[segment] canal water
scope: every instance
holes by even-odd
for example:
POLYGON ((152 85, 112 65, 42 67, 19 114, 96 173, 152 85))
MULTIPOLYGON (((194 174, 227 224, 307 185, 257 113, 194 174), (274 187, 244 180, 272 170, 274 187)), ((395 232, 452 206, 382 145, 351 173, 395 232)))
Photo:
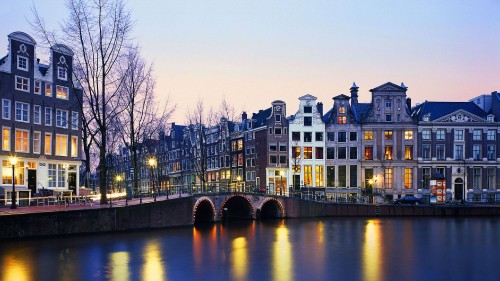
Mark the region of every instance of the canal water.
POLYGON ((500 218, 329 218, 325 219, 309 219, 277 220, 254 222, 230 221, 226 224, 211 225, 136 232, 36 239, 21 241, 2 241, 0 245, 0 281, 49 280, 292 280, 363 280, 367 281, 388 280, 500 280, 500 218))

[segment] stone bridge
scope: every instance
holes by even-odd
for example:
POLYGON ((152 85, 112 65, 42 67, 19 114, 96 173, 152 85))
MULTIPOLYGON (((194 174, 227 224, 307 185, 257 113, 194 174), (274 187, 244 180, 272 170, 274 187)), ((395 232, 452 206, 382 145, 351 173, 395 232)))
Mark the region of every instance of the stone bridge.
POLYGON ((193 195, 193 223, 204 222, 215 222, 231 218, 248 219, 271 218, 282 218, 286 217, 285 210, 285 199, 284 197, 245 193, 223 193, 219 194, 193 195))

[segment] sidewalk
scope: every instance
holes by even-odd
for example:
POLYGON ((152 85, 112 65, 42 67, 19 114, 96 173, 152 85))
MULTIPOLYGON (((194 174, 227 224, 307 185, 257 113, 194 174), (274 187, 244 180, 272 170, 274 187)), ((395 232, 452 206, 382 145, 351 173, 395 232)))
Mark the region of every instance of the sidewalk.
MULTIPOLYGON (((102 205, 97 201, 96 203, 95 201, 90 205, 88 204, 72 203, 67 206, 63 205, 56 204, 52 205, 36 206, 18 206, 17 209, 10 209, 10 205, 0 208, 0 215, 23 214, 39 213, 48 212, 56 212, 76 210, 87 209, 110 208, 109 201, 107 205, 102 205)), ((126 207, 126 200, 121 198, 120 200, 112 201, 111 204, 113 208, 118 207, 126 207)), ((128 205, 136 205, 140 204, 140 198, 133 198, 127 202, 128 205)), ((154 202, 154 197, 145 197, 141 199, 143 204, 154 202)), ((157 201, 161 201, 168 200, 165 196, 156 197, 157 201)), ((169 195, 169 199, 174 199, 179 198, 179 194, 172 194, 174 195, 169 195)), ((182 197, 189 197, 189 194, 182 194, 181 198, 182 197)))

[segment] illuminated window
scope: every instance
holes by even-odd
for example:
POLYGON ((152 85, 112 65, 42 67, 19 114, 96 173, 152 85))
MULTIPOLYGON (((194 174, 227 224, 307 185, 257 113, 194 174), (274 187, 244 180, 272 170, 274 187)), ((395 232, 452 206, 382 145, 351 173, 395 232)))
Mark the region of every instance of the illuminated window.
POLYGON ((387 130, 384 132, 384 136, 385 140, 392 140, 393 138, 393 131, 391 130, 387 130))
POLYGON ((41 95, 41 81, 39 80, 35 80, 34 89, 34 93, 40 95, 41 95))
POLYGON ((373 131, 364 131, 364 139, 367 140, 373 140, 373 131))
POLYGON ((301 158, 301 148, 299 146, 295 146, 293 147, 292 148, 292 158, 297 159, 301 158))
MULTIPOLYGON (((12 166, 9 160, 3 160, 2 163, 2 183, 5 184, 12 184, 12 166)), ((24 176, 25 168, 24 161, 18 161, 16 165, 15 166, 14 174, 15 182, 13 182, 17 185, 23 185, 25 184, 24 180, 24 176)))
POLYGON ((393 147, 391 146, 385 146, 385 150, 384 157, 385 160, 393 160, 393 147))
POLYGON ((29 152, 29 131, 16 129, 15 132, 15 151, 18 152, 29 152))
POLYGON ((37 131, 36 130, 33 134, 33 153, 38 154, 40 154, 41 146, 41 132, 37 131))
POLYGON ((413 172, 412 168, 405 168, 404 172, 405 188, 410 189, 413 187, 413 172))
POLYGON ((52 87, 51 83, 45 83, 45 95, 48 96, 52 96, 52 87))
POLYGON ((369 146, 365 147, 365 160, 373 160, 373 148, 372 146, 369 146))
POLYGON ((315 181, 316 187, 323 187, 324 185, 323 167, 322 165, 316 165, 315 168, 315 181))
POLYGON ((304 159, 312 159, 312 147, 304 147, 304 159))
POLYGON ((346 116, 338 116, 337 121, 338 124, 346 124, 347 122, 346 116))
POLYGON ((78 157, 78 137, 76 136, 72 136, 71 139, 71 157, 78 157))
POLYGON ((307 186, 311 186, 312 180, 312 166, 310 165, 304 165, 304 184, 307 186))
POLYGON ((4 127, 2 130, 2 150, 6 151, 10 151, 11 135, 11 129, 9 128, 4 127))
POLYGON ((384 171, 385 188, 390 189, 392 188, 393 184, 393 168, 385 168, 384 171))
POLYGON ((52 153, 52 134, 50 133, 45 133, 44 150, 44 154, 47 155, 51 155, 52 153))
POLYGON ((404 136, 405 140, 413 140, 413 131, 411 130, 405 130, 404 132, 404 136))
POLYGON ((413 146, 405 146, 405 159, 408 160, 413 160, 413 146))
POLYGON ((68 144, 68 137, 65 135, 56 135, 56 148, 55 155, 62 156, 67 156, 68 144))
POLYGON ((70 88, 57 85, 56 88, 56 97, 60 99, 63 99, 67 100, 69 96, 69 89, 70 88))
POLYGON ((345 114, 346 112, 346 108, 344 106, 340 106, 339 109, 339 114, 345 114))

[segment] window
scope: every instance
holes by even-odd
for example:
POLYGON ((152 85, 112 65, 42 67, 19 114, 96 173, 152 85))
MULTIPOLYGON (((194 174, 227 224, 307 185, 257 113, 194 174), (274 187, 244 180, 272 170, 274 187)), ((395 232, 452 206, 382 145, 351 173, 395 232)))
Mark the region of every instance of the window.
POLYGON ((312 147, 304 147, 304 159, 312 159, 312 147))
POLYGON ((342 165, 338 167, 338 186, 341 187, 346 187, 347 185, 347 181, 346 183, 347 177, 346 172, 347 174, 347 167, 344 165, 342 165))
POLYGON ((312 166, 310 165, 304 165, 304 183, 306 186, 310 186, 312 182, 312 166))
POLYGON ((491 141, 494 140, 495 140, 496 132, 496 130, 488 130, 487 133, 487 140, 491 141))
POLYGON ((413 160, 413 146, 405 146, 405 160, 413 160))
POLYGON ((473 140, 477 140, 477 141, 481 140, 482 130, 477 130, 477 129, 473 131, 473 140))
POLYGON ((422 158, 425 159, 430 159, 431 157, 430 145, 429 144, 426 144, 422 145, 422 158))
POLYGON ((46 107, 45 110, 45 125, 48 126, 52 126, 52 108, 48 107, 46 107))
POLYGON ((11 119, 11 101, 6 99, 2 99, 2 119, 9 120, 11 119))
POLYGON ((67 69, 63 67, 58 67, 58 72, 57 70, 58 75, 58 79, 67 81, 67 69))
POLYGON ((347 119, 346 116, 338 116, 337 119, 337 123, 340 124, 345 124, 347 123, 347 119))
POLYGON ((387 189, 391 189, 393 185, 393 168, 385 168, 384 170, 385 188, 387 189))
POLYGON ((350 165, 350 182, 349 186, 352 187, 357 187, 357 166, 355 165, 350 165))
POLYGON ((47 155, 51 155, 52 153, 52 134, 50 133, 45 133, 44 150, 44 154, 47 155))
POLYGON ((366 146, 365 149, 365 160, 373 160, 373 147, 371 146, 366 146))
POLYGON ((364 140, 373 140, 373 131, 365 131, 364 134, 364 140))
POLYGON ((350 147, 349 150, 349 159, 356 159, 358 158, 357 151, 357 147, 350 147))
POLYGON ((55 155, 62 156, 67 156, 68 144, 68 139, 67 135, 56 135, 56 148, 55 155))
POLYGON ((335 166, 327 166, 326 170, 327 176, 327 186, 330 187, 335 187, 335 166))
POLYGON ((445 160, 445 146, 441 144, 442 145, 436 145, 436 156, 437 160, 445 160))
POLYGON ((50 188, 64 188, 65 186, 65 178, 66 172, 62 164, 48 164, 48 175, 49 177, 48 184, 50 188))
POLYGON ((496 189, 496 179, 495 181, 496 175, 496 168, 490 168, 492 167, 488 168, 487 169, 487 183, 486 185, 488 189, 496 189))
POLYGON ((445 130, 441 129, 440 129, 436 131, 436 140, 445 140, 445 130))
POLYGON ((300 159, 301 157, 301 147, 297 146, 293 146, 295 147, 292 147, 292 158, 295 159, 300 159))
POLYGON ((286 165, 287 163, 287 156, 283 155, 280 155, 279 158, 279 163, 282 164, 286 165))
POLYGON ((404 180, 405 188, 407 189, 411 189, 413 186, 413 169, 411 168, 405 168, 404 171, 404 180))
POLYGON ((346 109, 345 106, 340 106, 338 112, 340 114, 345 114, 346 113, 346 109))
POLYGON ((276 152, 277 150, 277 144, 275 143, 271 143, 269 146, 269 151, 272 152, 276 152))
POLYGON ((393 160, 393 147, 391 146, 385 146, 384 159, 387 160, 393 160))
POLYGON ((473 145, 473 159, 476 160, 481 160, 481 146, 476 144, 477 145, 473 145))
MULTIPOLYGON (((12 166, 8 160, 3 160, 2 163, 2 183, 5 184, 12 184, 12 166)), ((18 185, 23 185, 25 184, 24 180, 25 174, 25 162, 23 161, 18 161, 18 162, 15 167, 15 174, 14 183, 18 185)))
POLYGON ((304 142, 312 142, 312 132, 304 132, 304 142))
POLYGON ((386 130, 384 133, 384 139, 387 140, 392 140, 393 138, 393 131, 391 130, 386 130))
POLYGON ((455 130, 454 133, 455 141, 462 141, 464 140, 463 133, 464 133, 463 130, 455 130))
POLYGON ((304 117, 304 126, 312 126, 312 117, 304 117))
POLYGON ((301 140, 300 136, 300 132, 292 132, 292 141, 299 141, 301 140))
POLYGON ((79 117, 79 113, 77 112, 72 112, 72 116, 71 127, 72 130, 78 130, 79 117))
POLYGON ((347 133, 345 132, 338 132, 338 142, 346 142, 347 140, 347 133))
POLYGON ((57 109, 56 110, 56 127, 63 128, 67 128, 68 126, 68 111, 57 109))
POLYGON ((36 130, 33 134, 33 153, 38 154, 40 154, 41 144, 41 132, 37 131, 36 130))
POLYGON ((41 106, 39 105, 34 105, 33 107, 34 111, 33 114, 34 112, 33 120, 34 124, 41 124, 41 106))
POLYGON ((423 167, 422 170, 422 188, 425 189, 429 189, 430 187, 430 180, 431 168, 429 167, 423 167))
POLYGON ((269 162, 271 164, 277 164, 277 155, 270 155, 269 162))
POLYGON ((496 158, 495 147, 496 149, 495 145, 487 145, 487 159, 490 160, 495 160, 496 158))
POLYGON ((385 102, 386 109, 387 108, 391 108, 392 106, 392 101, 389 99, 388 98, 385 102))
POLYGON ((476 167, 474 167, 473 170, 473 188, 476 189, 480 189, 482 188, 481 181, 481 172, 482 168, 476 167))
POLYGON ((347 159, 347 148, 345 147, 338 147, 337 156, 338 159, 347 159))
POLYGON ((29 66, 28 62, 28 58, 27 58, 23 56, 19 56, 18 54, 17 59, 17 69, 21 70, 28 71, 29 66))
POLYGON ((463 146, 461 145, 455 145, 455 149, 454 153, 455 151, 454 157, 455 155, 454 159, 456 160, 460 160, 463 159, 464 155, 463 154, 463 146))
POLYGON ((273 128, 269 128, 269 134, 272 135, 273 133, 273 128))
POLYGON ((349 135, 350 136, 349 139, 351 141, 357 141, 357 132, 350 132, 349 135))
POLYGON ((411 130, 405 130, 404 133, 404 139, 407 140, 413 140, 413 131, 411 130))
POLYGON ((52 96, 52 87, 51 83, 45 83, 45 95, 48 96, 52 96))
POLYGON ((29 122, 29 104, 20 102, 15 102, 15 119, 16 121, 25 122, 29 122))
POLYGON ((315 168, 315 181, 316 187, 323 187, 324 185, 323 168, 323 166, 321 165, 316 165, 315 168))
POLYGON ((315 159, 323 159, 324 157, 323 152, 324 154, 324 150, 323 147, 316 147, 315 150, 315 159))
POLYGON ((275 127, 274 130, 274 134, 277 135, 281 135, 282 133, 282 128, 280 127, 275 127))
POLYGON ((392 115, 390 114, 386 114, 385 117, 385 121, 388 122, 392 122, 392 115))
POLYGON ((286 152, 287 150, 287 143, 279 143, 279 151, 282 152, 286 152))
POLYGON ((335 133, 333 132, 327 132, 327 141, 334 141, 335 139, 335 133))
POLYGON ((304 113, 312 113, 312 107, 310 106, 304 106, 304 113))
POLYGON ((25 130, 16 129, 15 132, 15 151, 18 152, 23 152, 28 153, 29 151, 29 131, 25 130))
POLYGON ((315 135, 315 141, 323 141, 323 133, 321 132, 316 132, 315 135))
POLYGON ((3 127, 2 130, 2 150, 6 151, 10 151, 11 135, 11 129, 6 127, 3 127))
POLYGON ((24 77, 16 76, 16 90, 25 91, 25 92, 29 92, 29 79, 24 77))
POLYGON ((422 140, 430 140, 431 138, 431 130, 422 130, 422 140))
POLYGON ((70 88, 57 85, 56 88, 56 97, 60 99, 64 99, 67 100, 69 96, 68 93, 69 93, 69 89, 70 88))
POLYGON ((40 95, 41 95, 41 81, 39 80, 35 80, 34 89, 34 93, 40 95))
POLYGON ((333 147, 327 147, 327 159, 335 159, 335 148, 333 147))

